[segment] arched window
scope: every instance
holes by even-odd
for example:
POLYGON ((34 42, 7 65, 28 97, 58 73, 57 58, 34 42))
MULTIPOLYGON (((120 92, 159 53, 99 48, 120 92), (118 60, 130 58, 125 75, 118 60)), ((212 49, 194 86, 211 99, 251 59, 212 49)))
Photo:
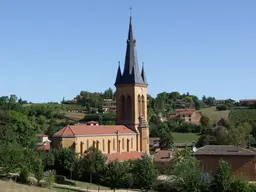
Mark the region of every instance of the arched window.
POLYGON ((102 150, 104 153, 105 149, 105 142, 103 138, 102 145, 102 150))
POLYGON ((115 147, 115 139, 113 139, 113 150, 115 151, 116 150, 115 147))
POLYGON ((85 143, 81 142, 80 145, 80 155, 82 155, 84 150, 83 149, 83 144, 85 143))
POLYGON ((143 95, 142 94, 141 100, 142 104, 141 102, 142 110, 142 114, 145 119, 145 106, 146 108, 145 103, 145 99, 143 95))
POLYGON ((121 110, 120 108, 121 115, 121 119, 124 120, 125 118, 126 109, 125 108, 126 103, 125 102, 125 97, 126 96, 122 95, 120 101, 120 106, 121 110))
POLYGON ((124 151, 124 138, 122 138, 122 148, 124 151))
POLYGON ((133 149, 133 138, 131 138, 131 149, 133 149))
POLYGON ((90 148, 89 147, 89 140, 87 138, 87 144, 86 149, 90 148))
POLYGON ((140 117, 141 113, 141 98, 139 94, 138 97, 138 106, 137 104, 138 110, 138 114, 140 117))
POLYGON ((131 111, 132 107, 131 104, 132 106, 131 97, 132 96, 128 95, 127 100, 127 106, 126 110, 127 114, 127 119, 129 119, 129 121, 132 115, 131 112, 132 114, 132 109, 131 111))

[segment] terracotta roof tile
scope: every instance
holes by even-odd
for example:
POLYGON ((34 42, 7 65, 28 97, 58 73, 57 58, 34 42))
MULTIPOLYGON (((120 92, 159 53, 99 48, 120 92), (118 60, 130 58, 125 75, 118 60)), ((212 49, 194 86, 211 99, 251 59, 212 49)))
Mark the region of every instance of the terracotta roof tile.
POLYGON ((74 125, 69 125, 63 128, 54 134, 53 137, 73 137, 77 135, 93 135, 112 134, 116 134, 117 130, 119 133, 120 134, 136 134, 135 132, 128 128, 122 125, 98 125, 92 126, 84 124, 78 124, 74 125))
POLYGON ((50 143, 48 143, 44 145, 39 145, 37 146, 37 150, 46 150, 46 151, 50 150, 50 143))
POLYGON ((108 163, 110 161, 118 160, 117 161, 134 160, 140 158, 145 154, 143 152, 133 151, 131 152, 126 152, 118 153, 106 154, 107 159, 108 163))
POLYGON ((154 158, 154 162, 168 162, 172 160, 173 158, 173 151, 171 150, 162 150, 158 151, 156 154, 155 152, 154 158))
POLYGON ((247 149, 238 146, 228 145, 207 145, 205 146, 200 148, 199 147, 195 153, 195 155, 247 155, 256 156, 256 153, 247 149))
POLYGON ((256 102, 256 99, 246 99, 244 100, 238 100, 241 102, 256 102))
POLYGON ((183 112, 178 112, 178 114, 183 115, 190 115, 194 113, 196 111, 181 111, 183 112))

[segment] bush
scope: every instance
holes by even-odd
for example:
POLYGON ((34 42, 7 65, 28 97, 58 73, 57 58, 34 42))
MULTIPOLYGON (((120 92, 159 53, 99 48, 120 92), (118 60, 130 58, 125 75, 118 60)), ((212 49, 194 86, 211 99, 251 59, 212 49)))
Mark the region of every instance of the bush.
POLYGON ((248 182, 237 180, 236 180, 232 182, 229 189, 230 192, 247 192, 251 191, 248 182))
POLYGON ((19 177, 19 182, 26 184, 28 184, 29 171, 28 170, 25 166, 23 169, 22 167, 19 177))
POLYGON ((59 182, 62 182, 66 180, 66 177, 62 175, 57 175, 56 174, 55 179, 57 183, 59 182))
POLYGON ((217 104, 216 110, 221 111, 227 110, 228 108, 228 106, 224 104, 219 104, 218 106, 217 104))
POLYGON ((254 184, 250 184, 248 185, 249 187, 249 191, 252 192, 256 192, 256 185, 254 184))

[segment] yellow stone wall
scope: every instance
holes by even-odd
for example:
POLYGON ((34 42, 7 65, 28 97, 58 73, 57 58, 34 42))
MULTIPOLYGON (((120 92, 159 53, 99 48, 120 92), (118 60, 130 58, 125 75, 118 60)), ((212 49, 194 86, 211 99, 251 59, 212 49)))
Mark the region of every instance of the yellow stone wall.
POLYGON ((145 85, 118 85, 116 91, 116 98, 117 104, 116 108, 117 118, 117 124, 128 125, 129 125, 130 128, 135 129, 136 129, 139 123, 139 115, 140 117, 139 111, 138 100, 138 96, 144 96, 144 106, 142 110, 144 110, 144 118, 147 119, 147 86, 145 85), (128 95, 132 96, 131 97, 131 104, 130 108, 126 108, 127 112, 131 114, 130 118, 121 119, 123 111, 122 110, 122 104, 121 97, 123 94, 127 100, 128 95))
POLYGON ((149 150, 149 128, 147 127, 145 128, 140 128, 141 138, 140 143, 141 141, 141 147, 140 149, 141 151, 147 153, 148 155, 150 151, 149 150))
POLYGON ((95 141, 95 147, 97 147, 97 140, 98 142, 98 148, 101 152, 106 154, 107 153, 125 152, 132 151, 137 151, 137 148, 141 147, 137 145, 137 136, 136 134, 132 135, 123 135, 119 134, 121 135, 109 136, 79 136, 75 138, 62 138, 61 140, 58 138, 53 138, 53 142, 57 147, 57 143, 62 141, 62 147, 65 148, 71 148, 75 150, 75 152, 80 154, 87 150, 89 148, 93 146, 93 145, 95 141), (118 145, 119 145, 117 141, 120 141, 120 151, 118 151, 118 145))

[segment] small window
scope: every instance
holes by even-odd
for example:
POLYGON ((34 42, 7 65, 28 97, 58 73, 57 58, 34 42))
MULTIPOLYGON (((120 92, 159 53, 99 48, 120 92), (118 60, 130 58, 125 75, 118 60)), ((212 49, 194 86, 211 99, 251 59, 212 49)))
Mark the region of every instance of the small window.
POLYGON ((188 120, 191 121, 191 118, 188 120))
POLYGON ((104 153, 105 150, 105 142, 103 138, 102 145, 102 149, 104 153))
POLYGON ((124 151, 124 137, 122 140, 122 148, 124 151))
POLYGON ((185 117, 185 115, 182 116, 185 117))
POLYGON ((133 138, 131 138, 131 148, 133 148, 133 138))
POLYGON ((115 139, 113 139, 113 150, 115 150, 115 139))
POLYGON ((86 149, 90 148, 89 147, 89 140, 87 140, 86 149))
POLYGON ((191 115, 188 116, 191 117, 191 115))

